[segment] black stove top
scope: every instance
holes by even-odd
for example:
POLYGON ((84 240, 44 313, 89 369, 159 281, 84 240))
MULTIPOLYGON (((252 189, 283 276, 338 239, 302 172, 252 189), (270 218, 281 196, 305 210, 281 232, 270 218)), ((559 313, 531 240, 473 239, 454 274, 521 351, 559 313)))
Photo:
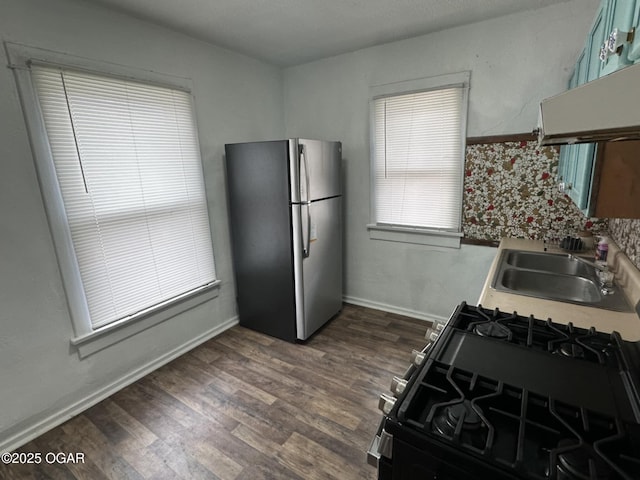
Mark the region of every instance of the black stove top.
POLYGON ((570 324, 566 325, 554 323, 550 320, 542 321, 531 316, 527 318, 520 316, 516 313, 506 313, 496 310, 492 311, 476 307, 466 306, 460 309, 455 325, 456 329, 474 333, 479 336, 501 340, 520 345, 533 349, 575 358, 616 368, 620 367, 620 353, 623 342, 618 334, 606 334, 598 332, 593 328, 588 330, 577 328, 570 324))
MULTIPOLYGON (((407 388, 406 394, 397 402, 387 419, 385 429, 400 443, 405 440, 427 452, 441 451, 439 457, 453 463, 477 462, 491 469, 493 478, 550 479, 640 479, 640 403, 638 399, 638 380, 634 362, 638 352, 636 344, 623 341, 617 333, 609 334, 541 320, 463 304, 458 308, 407 388)), ((434 474, 433 478, 447 478, 434 474)))

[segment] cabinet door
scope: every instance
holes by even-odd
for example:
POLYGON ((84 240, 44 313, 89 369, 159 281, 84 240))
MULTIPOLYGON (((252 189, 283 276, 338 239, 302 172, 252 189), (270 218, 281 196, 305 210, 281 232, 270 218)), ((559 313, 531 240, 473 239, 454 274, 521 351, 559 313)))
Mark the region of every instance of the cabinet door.
POLYGON ((562 185, 566 185, 568 177, 567 171, 569 164, 569 159, 571 151, 571 145, 562 145, 560 148, 559 160, 558 161, 557 182, 560 189, 562 190, 562 185))
POLYGON ((588 60, 588 70, 586 82, 599 78, 602 67, 602 62, 600 59, 600 51, 609 32, 606 29, 610 6, 610 1, 603 0, 596 14, 592 28, 587 38, 586 52, 588 60))
MULTIPOLYGON (((585 143, 587 144, 572 145, 567 159, 570 165, 565 170, 567 177, 566 193, 581 210, 586 210, 589 197, 589 189, 591 185, 591 170, 595 148, 594 143, 585 143)), ((576 67, 578 74, 576 80, 577 84, 581 85, 597 77, 600 67, 598 58, 594 57, 592 43, 588 43, 579 58, 576 67)), ((604 36, 604 24, 603 19, 596 19, 588 39, 595 42, 595 38, 599 38, 601 32, 604 36)), ((602 8, 600 13, 604 14, 606 9, 602 8)))
MULTIPOLYGON (((618 30, 620 36, 626 40, 626 33, 629 32, 632 26, 634 17, 634 11, 636 8, 636 0, 608 0, 608 7, 607 20, 605 26, 605 42, 607 42, 614 29, 618 30)), ((629 57, 630 44, 625 41, 618 53, 609 53, 607 60, 603 63, 600 76, 610 73, 626 66, 632 63, 629 57)))
MULTIPOLYGON (((576 145, 561 145, 558 165, 557 182, 561 191, 563 191, 568 194, 568 189, 575 179, 575 165, 573 160, 575 156, 575 151, 576 145)), ((583 50, 577 61, 572 75, 569 80, 568 89, 572 89, 579 85, 580 78, 585 78, 586 69, 585 56, 585 51, 583 50)))
POLYGON ((583 50, 578 58, 572 75, 569 80, 568 87, 569 90, 577 86, 578 84, 578 80, 580 68, 581 61, 584 57, 584 50, 583 50))
POLYGON ((637 0, 635 5, 633 17, 632 22, 632 28, 636 28, 635 29, 634 41, 630 44, 629 48, 628 59, 635 63, 640 63, 640 0, 637 0))
POLYGON ((595 149, 595 144, 582 144, 576 145, 575 166, 573 182, 572 187, 568 193, 576 205, 583 211, 588 210, 591 185, 594 161, 595 149))
POLYGON ((569 88, 573 88, 577 86, 581 85, 592 79, 589 76, 592 67, 592 62, 590 58, 589 50, 587 45, 583 50, 579 56, 577 60, 575 69, 573 77, 570 81, 569 88))
POLYGON ((602 149, 602 155, 597 156, 597 160, 600 164, 594 180, 595 200, 594 216, 601 218, 640 218, 640 190, 637 186, 640 182, 640 163, 637 158, 640 153, 640 141, 624 141, 622 142, 607 142, 598 146, 598 150, 602 149))
MULTIPOLYGON (((593 166, 594 162, 595 144, 582 144, 572 145, 568 157, 570 165, 566 170, 568 180, 566 192, 576 205, 584 212, 588 211, 593 166)), ((600 48, 604 40, 609 2, 603 1, 597 14, 592 28, 588 37, 585 49, 578 60, 578 76, 577 80, 578 86, 599 77, 601 69, 601 62, 599 58, 600 48)))

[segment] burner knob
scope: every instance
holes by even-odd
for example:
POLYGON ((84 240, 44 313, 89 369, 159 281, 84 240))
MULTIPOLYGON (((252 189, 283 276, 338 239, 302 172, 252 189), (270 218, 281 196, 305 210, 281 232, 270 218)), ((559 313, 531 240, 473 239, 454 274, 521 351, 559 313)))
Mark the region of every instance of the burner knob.
POLYGON ((408 382, 405 380, 396 376, 394 376, 392 380, 391 386, 390 390, 394 393, 398 395, 401 395, 404 391, 408 382))
POLYGON ((393 397, 385 394, 381 394, 379 400, 378 407, 385 415, 389 414, 395 403, 396 399, 393 397))
POLYGON ((432 328, 428 328, 425 334, 425 338, 431 342, 434 342, 438 337, 440 332, 435 330, 432 328))
POLYGON ((419 366, 422 364, 426 357, 426 353, 420 351, 414 350, 413 349, 411 356, 412 363, 417 366, 419 366))

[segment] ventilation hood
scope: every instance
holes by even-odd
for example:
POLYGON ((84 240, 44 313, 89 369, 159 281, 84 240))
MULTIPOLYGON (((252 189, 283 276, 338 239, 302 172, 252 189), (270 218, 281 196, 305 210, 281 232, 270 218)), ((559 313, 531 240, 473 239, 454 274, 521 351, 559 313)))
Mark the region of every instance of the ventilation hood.
POLYGON ((622 69, 542 101, 540 107, 540 117, 538 134, 540 145, 551 145, 621 140, 640 140, 640 63, 622 69))

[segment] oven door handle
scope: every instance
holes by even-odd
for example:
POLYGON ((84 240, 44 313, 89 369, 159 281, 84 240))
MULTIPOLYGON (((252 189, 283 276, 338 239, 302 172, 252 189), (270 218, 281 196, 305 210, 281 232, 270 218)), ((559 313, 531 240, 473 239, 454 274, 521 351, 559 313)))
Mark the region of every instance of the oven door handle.
POLYGON ((367 463, 377 468, 380 460, 381 456, 390 459, 392 458, 393 442, 393 436, 384 430, 384 426, 386 417, 383 417, 378 428, 377 432, 374 436, 367 451, 367 463))

